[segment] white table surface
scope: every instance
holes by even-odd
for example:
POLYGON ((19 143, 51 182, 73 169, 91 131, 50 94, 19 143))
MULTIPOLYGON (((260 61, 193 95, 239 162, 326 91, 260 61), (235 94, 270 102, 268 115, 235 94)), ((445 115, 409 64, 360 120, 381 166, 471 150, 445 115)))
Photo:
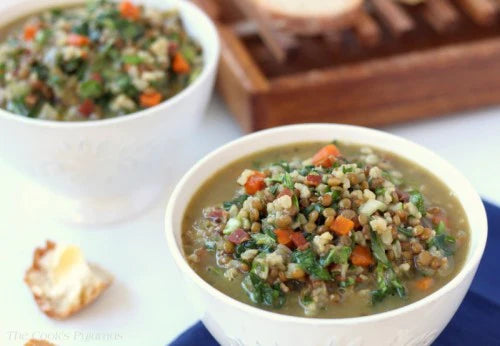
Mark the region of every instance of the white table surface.
MULTIPOLYGON (((201 314, 189 301, 179 286, 181 280, 167 251, 163 233, 163 219, 168 191, 156 205, 135 219, 124 223, 86 229, 61 223, 44 215, 43 211, 46 206, 40 206, 32 197, 37 193, 37 187, 25 177, 12 169, 0 159, 0 345, 20 345, 30 338, 43 338, 62 345, 165 345, 181 332, 198 320, 201 314), (30 265, 34 248, 44 243, 46 239, 74 243, 82 247, 88 259, 100 264, 114 274, 115 282, 107 292, 93 305, 67 321, 59 322, 47 318, 39 311, 22 279, 26 268, 30 265)), ((464 173, 483 196, 500 204, 500 107, 486 110, 433 120, 383 128, 389 132, 400 135, 428 147, 447 159, 464 173)), ((178 164, 183 171, 209 151, 243 134, 227 111, 218 97, 214 97, 199 132, 191 146, 191 156, 178 164)), ((4 5, 17 0, 0 0, 0 11, 4 5)))
MULTIPOLYGON (((201 312, 191 305, 179 286, 181 280, 167 251, 163 233, 163 216, 168 193, 151 209, 135 219, 124 223, 88 229, 67 225, 42 215, 42 208, 31 198, 36 191, 36 187, 25 177, 13 170, 0 160, 0 272, 2 276, 0 293, 0 345, 19 345, 29 337, 42 337, 66 345, 164 345, 200 318, 201 312), (67 321, 61 322, 51 320, 39 312, 22 280, 24 272, 30 264, 34 247, 42 244, 46 239, 76 243, 82 247, 88 259, 99 263, 115 275, 116 280, 110 289, 93 305, 67 321)), ((483 196, 500 204, 500 184, 498 177, 500 170, 500 107, 431 121, 413 123, 383 129, 412 140, 430 148, 449 160, 463 172, 483 196)), ((213 98, 202 126, 193 145, 192 155, 179 165, 186 168, 206 153, 218 146, 243 134, 229 114, 218 97, 213 98)))

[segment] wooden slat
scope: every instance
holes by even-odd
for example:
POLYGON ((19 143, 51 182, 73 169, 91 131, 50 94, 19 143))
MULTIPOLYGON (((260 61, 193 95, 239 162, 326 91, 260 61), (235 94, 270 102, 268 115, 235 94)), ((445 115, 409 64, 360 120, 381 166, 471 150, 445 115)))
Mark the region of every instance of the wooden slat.
POLYGON ((496 3, 492 0, 457 0, 465 12, 470 16, 473 21, 479 25, 485 26, 489 26, 495 24, 498 13, 498 8, 496 3))
POLYGON ((388 27, 394 36, 398 37, 403 35, 411 31, 415 28, 415 23, 407 13, 397 4, 392 0, 372 0, 371 2, 374 9, 383 21, 388 27))
POLYGON ((362 45, 366 46, 371 47, 375 46, 380 43, 381 38, 382 34, 381 30, 376 21, 368 14, 364 12, 365 13, 360 14, 358 21, 354 24, 354 31, 362 45))
POLYGON ((439 33, 449 32, 456 28, 460 20, 460 16, 457 10, 452 6, 448 0, 431 0, 422 5, 422 14, 425 19, 433 29, 439 33))
POLYGON ((255 21, 262 39, 273 55, 277 60, 281 62, 285 61, 290 51, 294 49, 297 45, 297 42, 293 36, 278 31, 273 27, 272 22, 265 14, 258 10, 253 1, 233 0, 234 4, 250 19, 255 21))

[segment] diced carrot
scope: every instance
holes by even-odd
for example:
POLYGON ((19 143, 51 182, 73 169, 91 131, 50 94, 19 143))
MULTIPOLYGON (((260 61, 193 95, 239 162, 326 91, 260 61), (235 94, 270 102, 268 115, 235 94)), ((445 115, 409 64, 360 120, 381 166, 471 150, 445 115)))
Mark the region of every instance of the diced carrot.
POLYGON ((331 167, 336 160, 336 157, 340 156, 340 152, 337 147, 333 144, 328 144, 317 152, 313 157, 312 161, 315 166, 331 167))
POLYGON ((357 245, 352 252, 351 256, 350 257, 351 263, 357 266, 367 267, 372 265, 374 264, 374 260, 371 253, 370 249, 367 247, 359 245, 357 245))
POLYGON ((182 74, 189 73, 190 69, 189 63, 187 61, 184 57, 180 52, 177 52, 174 57, 172 64, 172 67, 175 73, 182 74))
POLYGON ((90 42, 89 38, 87 36, 81 35, 74 33, 70 33, 67 38, 67 42, 69 45, 76 46, 85 46, 89 44, 90 42))
POLYGON ((85 99, 78 109, 80 113, 86 117, 88 117, 94 110, 95 106, 91 99, 85 99))
POLYGON ((416 282, 415 280, 415 285, 419 290, 424 291, 428 290, 434 283, 434 279, 430 277, 424 277, 420 279, 419 278, 416 282))
POLYGON ((244 186, 245 186, 245 190, 247 194, 252 195, 253 195, 259 191, 265 189, 266 185, 264 180, 265 176, 263 173, 256 171, 255 170, 254 174, 248 177, 247 181, 244 186))
POLYGON ((330 227, 332 231, 333 231, 339 235, 347 235, 354 227, 354 222, 351 220, 341 215, 339 215, 335 220, 330 227))
POLYGON ((161 102, 162 97, 161 93, 154 91, 152 92, 146 92, 141 94, 140 97, 140 103, 142 107, 151 107, 157 105, 161 102))
POLYGON ((126 1, 121 2, 119 6, 119 10, 122 17, 129 19, 134 20, 138 19, 140 16, 140 11, 139 7, 134 5, 131 1, 126 0, 126 1))
POLYGON ((38 30, 38 27, 35 25, 28 25, 24 27, 24 32, 23 34, 24 40, 28 41, 33 40, 38 30))
POLYGON ((278 243, 284 245, 290 245, 292 241, 291 236, 293 232, 291 230, 277 229, 273 231, 276 234, 278 243))
POLYGON ((301 232, 294 232, 290 234, 290 238, 296 247, 299 248, 307 244, 307 241, 301 232))

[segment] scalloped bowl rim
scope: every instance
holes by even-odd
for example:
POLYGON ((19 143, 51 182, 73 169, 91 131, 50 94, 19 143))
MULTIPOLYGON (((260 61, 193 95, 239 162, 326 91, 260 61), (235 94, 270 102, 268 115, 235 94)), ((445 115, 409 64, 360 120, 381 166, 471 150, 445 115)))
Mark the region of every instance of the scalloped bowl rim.
MULTIPOLYGON (((283 322, 317 325, 352 325, 362 323, 368 323, 386 319, 410 312, 435 301, 461 284, 469 272, 475 269, 483 254, 487 237, 487 221, 485 209, 479 196, 467 179, 447 161, 443 159, 428 149, 403 138, 377 130, 357 126, 334 124, 301 124, 277 127, 247 135, 226 144, 211 152, 193 166, 181 179, 172 193, 166 209, 165 220, 165 230, 168 248, 180 270, 196 283, 198 287, 225 304, 263 318, 283 322), (441 288, 429 295, 417 301, 402 307, 371 315, 358 317, 338 318, 310 318, 287 315, 265 310, 239 301, 221 292, 206 282, 190 267, 177 243, 173 229, 173 223, 174 217, 173 213, 176 202, 183 190, 183 186, 208 162, 225 152, 233 146, 244 143, 250 143, 268 135, 272 133, 287 132, 301 127, 305 131, 327 126, 336 130, 349 129, 358 131, 386 136, 393 141, 398 141, 422 150, 435 159, 440 161, 460 179, 468 193, 471 193, 472 202, 478 207, 476 211, 482 223, 473 231, 480 232, 477 245, 471 255, 471 243, 469 246, 466 261, 456 276, 441 288)), ((289 144, 301 142, 289 140, 289 144)), ((206 180, 198 184, 196 191, 206 180)), ((376 148, 377 145, 365 144, 376 148)), ((433 174, 432 169, 426 168, 433 174)), ((469 212, 465 210, 468 216, 469 212)), ((187 203, 183 208, 187 207, 187 203)))
MULTIPOLYGON (((192 12, 204 19, 195 23, 203 26, 209 31, 209 35, 213 38, 214 47, 213 52, 210 56, 204 56, 204 65, 201 73, 192 83, 175 95, 168 99, 153 107, 121 116, 97 120, 75 121, 59 121, 33 118, 29 118, 0 108, 0 117, 9 120, 21 122, 31 126, 35 126, 55 128, 81 128, 101 126, 111 126, 123 122, 132 121, 137 118, 150 117, 158 114, 166 108, 170 107, 180 102, 184 99, 190 97, 194 90, 206 82, 210 76, 211 72, 217 68, 218 60, 220 53, 220 43, 216 28, 212 21, 202 10, 192 3, 184 0, 176 0, 166 5, 173 8, 178 8, 182 17, 183 11, 192 12)), ((35 9, 29 8, 14 17, 4 20, 0 26, 0 30, 4 27, 24 17, 38 13, 42 10, 49 9, 59 5, 66 6, 84 4, 85 0, 73 0, 68 2, 64 0, 43 1, 41 2, 46 2, 35 9)), ((7 13, 13 9, 17 9, 31 2, 26 0, 11 4, 3 9, 2 13, 7 13)), ((206 54, 208 42, 197 41, 203 47, 203 54, 206 54)))

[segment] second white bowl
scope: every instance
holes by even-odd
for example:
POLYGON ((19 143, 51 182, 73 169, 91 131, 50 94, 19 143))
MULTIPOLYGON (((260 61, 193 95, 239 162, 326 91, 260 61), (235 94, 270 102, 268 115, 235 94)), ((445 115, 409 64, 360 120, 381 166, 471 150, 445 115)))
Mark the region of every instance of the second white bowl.
MULTIPOLYGON (((153 201, 164 189, 165 183, 173 181, 179 162, 183 158, 185 143, 191 140, 191 134, 197 127, 212 92, 219 54, 219 41, 216 29, 210 19, 194 5, 186 1, 151 1, 144 0, 136 2, 165 9, 178 8, 188 33, 202 45, 204 65, 202 73, 192 84, 175 96, 152 108, 121 117, 109 119, 84 122, 58 122, 26 118, 0 109, 0 156, 10 164, 28 175, 51 193, 47 210, 69 221, 84 223, 98 223, 116 221, 137 213, 153 201)), ((65 6, 85 3, 81 0, 41 0, 36 2, 20 1, 4 12, 10 15, 0 16, 0 29, 17 19, 57 6, 65 6)))

